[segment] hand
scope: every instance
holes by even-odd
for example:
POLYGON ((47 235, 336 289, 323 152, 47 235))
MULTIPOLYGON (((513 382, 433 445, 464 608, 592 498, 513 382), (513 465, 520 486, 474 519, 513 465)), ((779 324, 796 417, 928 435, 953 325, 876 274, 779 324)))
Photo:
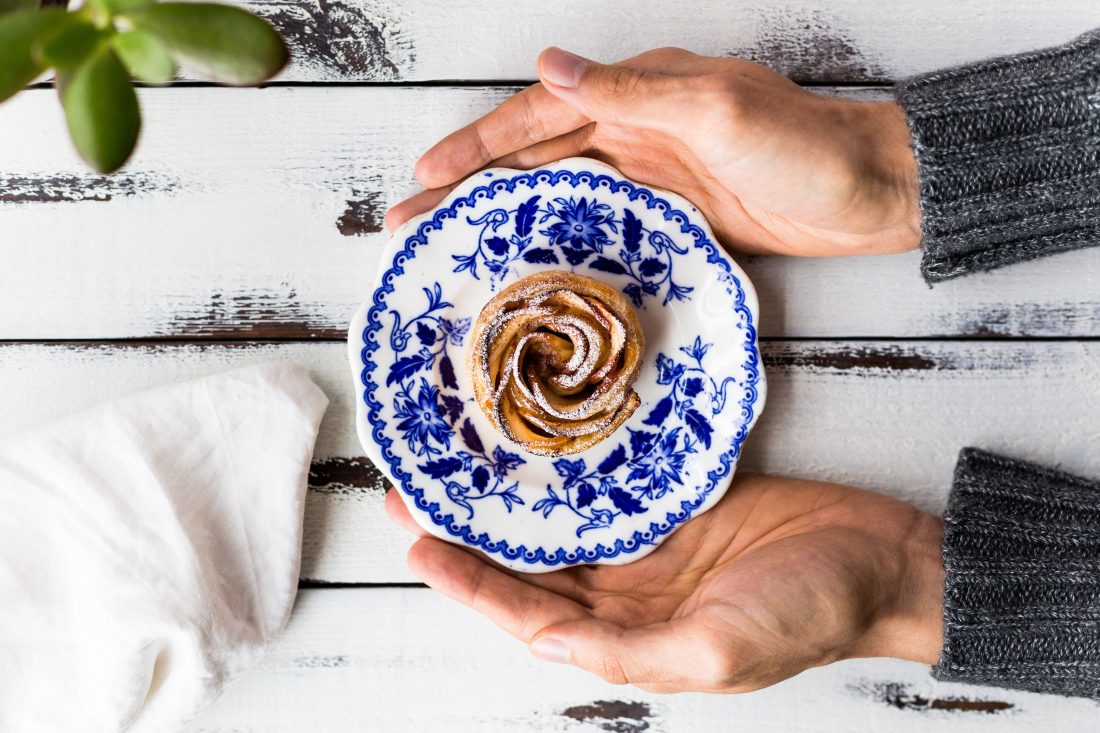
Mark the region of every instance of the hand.
POLYGON ((655 692, 693 691, 740 692, 767 686, 812 667, 851 657, 894 656, 933 664, 941 649, 944 571, 940 551, 943 522, 896 499, 839 485, 760 476, 742 476, 712 509, 686 523, 651 554, 629 565, 577 567, 541 575, 517 574, 450 543, 425 536, 394 489, 386 497, 386 509, 395 521, 420 536, 407 555, 410 568, 423 582, 480 612, 528 645, 535 656, 551 661, 575 664, 613 683, 632 683, 655 692))
POLYGON ((434 145, 417 163, 416 175, 427 190, 395 206, 386 217, 390 230, 438 204, 458 181, 486 165, 528 169, 566 157, 580 155, 601 159, 636 181, 681 193, 702 210, 722 242, 741 253, 819 256, 894 253, 916 248, 920 241, 917 173, 905 116, 897 105, 835 99, 808 92, 775 72, 743 60, 703 57, 678 49, 658 49, 614 65, 602 65, 551 47, 537 61, 541 82, 522 91, 485 116, 434 145))

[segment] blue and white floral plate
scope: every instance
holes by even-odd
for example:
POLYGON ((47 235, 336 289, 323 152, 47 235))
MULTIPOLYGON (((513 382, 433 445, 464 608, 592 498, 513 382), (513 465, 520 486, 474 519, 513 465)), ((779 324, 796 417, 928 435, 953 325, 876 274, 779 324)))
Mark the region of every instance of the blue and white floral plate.
POLYGON ((393 237, 385 254, 378 286, 349 327, 349 353, 358 396, 357 429, 369 457, 387 471, 414 518, 434 536, 478 549, 514 571, 543 572, 583 563, 625 564, 649 553, 678 526, 712 506, 725 491, 751 427, 764 406, 765 384, 757 342, 758 302, 749 280, 721 249, 700 213, 680 196, 633 183, 600 162, 575 157, 530 172, 494 168, 463 182, 438 208, 405 224, 393 237), (528 274, 547 269, 573 270, 618 287, 633 303, 647 339, 644 366, 635 386, 643 404, 611 437, 583 453, 556 459, 530 455, 496 431, 473 402, 471 380, 464 367, 470 326, 494 292, 528 274))

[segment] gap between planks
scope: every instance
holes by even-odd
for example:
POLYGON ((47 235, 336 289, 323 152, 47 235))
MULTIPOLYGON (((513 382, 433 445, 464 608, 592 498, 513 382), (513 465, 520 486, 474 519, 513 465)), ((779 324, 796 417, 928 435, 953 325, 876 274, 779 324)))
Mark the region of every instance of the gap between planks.
MULTIPOLYGON (((765 342, 763 350, 769 389, 765 410, 747 445, 741 469, 844 483, 887 493, 934 512, 942 511, 958 449, 970 444, 1088 476, 1100 475, 1100 439, 1095 416, 1100 413, 1100 345, 1094 342, 765 342)), ((388 520, 383 509, 385 478, 363 455, 355 430, 355 390, 344 343, 146 344, 16 344, 0 346, 0 402, 7 412, 0 430, 14 432, 136 390, 258 363, 285 361, 303 364, 331 401, 318 438, 306 502, 302 573, 306 581, 380 584, 414 582, 403 559, 411 538, 388 520)))
POLYGON ((226 690, 225 695, 186 728, 187 733, 317 733, 404 730, 440 730, 481 733, 577 730, 632 733, 727 730, 732 719, 740 729, 764 732, 866 730, 917 733, 1048 730, 1075 733, 1094 731, 1100 712, 1093 702, 931 680, 927 666, 895 660, 851 660, 812 670, 765 690, 745 695, 655 695, 630 687, 614 686, 569 666, 546 664, 532 658, 524 645, 470 610, 426 589, 372 589, 340 591, 302 590, 288 626, 253 669, 226 690))
MULTIPOLYGON (((352 90, 301 87, 258 90, 202 89, 142 90, 147 125, 133 166, 111 178, 91 176, 62 142, 67 134, 53 94, 38 92, 15 97, 0 114, 0 148, 5 149, 5 173, 0 178, 0 251, 12 250, 0 275, 0 311, 22 314, 4 321, 0 337, 15 340, 93 338, 340 339, 352 312, 367 297, 388 239, 380 221, 387 205, 416 190, 410 173, 416 155, 445 133, 498 104, 511 89, 387 88, 352 90), (203 136, 182 133, 202 128, 203 136)), ((1100 335, 1100 297, 1092 283, 1100 274, 1100 248, 1069 253, 927 287, 918 274, 919 253, 873 258, 807 259, 736 256, 760 294, 764 337, 1064 337, 1100 335)), ((883 99, 885 89, 825 89, 849 98, 883 99)))
POLYGON ((742 0, 735 4, 698 0, 683 0, 671 6, 666 0, 609 0, 594 6, 589 0, 558 0, 551 4, 475 0, 447 3, 432 0, 247 0, 243 5, 271 21, 291 49, 291 64, 277 79, 295 81, 428 81, 451 77, 470 79, 526 79, 532 74, 537 52, 553 44, 604 61, 626 58, 658 46, 679 46, 709 55, 742 57, 763 63, 801 81, 864 82, 899 78, 976 59, 1061 43, 1100 24, 1100 8, 1091 0, 1064 0, 1043 8, 1042 23, 1035 23, 1033 6, 1018 0, 969 0, 963 9, 956 0, 925 0, 920 3, 883 3, 876 0, 849 0, 843 4, 824 0, 742 0))

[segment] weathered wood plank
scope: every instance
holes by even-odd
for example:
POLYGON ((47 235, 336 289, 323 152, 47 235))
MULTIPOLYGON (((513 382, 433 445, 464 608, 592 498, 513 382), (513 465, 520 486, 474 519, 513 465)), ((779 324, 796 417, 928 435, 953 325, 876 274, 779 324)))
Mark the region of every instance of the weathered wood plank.
POLYGON ((524 731, 608 731, 622 733, 740 730, 786 733, 793 731, 886 731, 908 733, 1056 730, 1066 733, 1094 731, 1100 721, 1100 708, 1090 701, 934 682, 924 666, 889 660, 856 660, 810 671, 759 693, 735 696, 654 696, 630 687, 614 687, 575 669, 534 661, 523 646, 468 610, 424 589, 344 589, 302 591, 289 626, 257 668, 232 684, 221 699, 185 728, 188 733, 314 733, 423 730, 486 733, 524 731))
MULTIPOLYGON (((111 178, 90 175, 71 151, 54 93, 36 89, 0 108, 0 308, 0 339, 92 339, 158 337, 302 338, 342 336, 346 322, 371 285, 385 242, 381 221, 386 205, 416 190, 410 171, 417 155, 440 136, 498 103, 511 89, 399 88, 274 88, 263 90, 185 88, 141 90, 146 119, 144 136, 132 166, 111 178)), ((785 337, 898 337, 956 335, 1100 336, 1100 250, 1076 252, 927 288, 917 273, 917 254, 878 258, 818 260, 742 258, 761 295, 763 335, 785 337)), ((882 99, 884 89, 839 89, 844 95, 882 99)))
POLYGON ((745 57, 766 64, 800 80, 824 82, 860 82, 893 79, 962 62, 1059 43, 1100 24, 1100 7, 1091 0, 1066 0, 1037 7, 1022 0, 972 0, 964 4, 947 0, 931 0, 920 3, 888 3, 860 0, 839 3, 826 0, 746 0, 734 4, 692 0, 670 4, 662 0, 615 0, 595 5, 585 0, 561 0, 551 3, 462 0, 444 3, 433 0, 250 0, 244 4, 273 22, 290 44, 294 61, 280 79, 298 81, 481 80, 534 78, 534 59, 543 46, 560 45, 601 60, 621 59, 655 47, 673 45, 712 55, 745 57))
MULTIPOLYGON (((746 448, 744 469, 837 481, 887 492, 935 512, 942 509, 958 449, 971 444, 1055 465, 1087 475, 1100 475, 1100 343, 1024 342, 766 342, 764 348, 769 388, 767 408, 746 448)), ((169 345, 110 344, 0 345, 0 404, 5 405, 2 433, 8 433, 134 390, 253 363, 284 359, 304 363, 332 401, 319 437, 306 514, 303 578, 321 582, 385 583, 414 581, 403 563, 409 539, 389 523, 382 510, 383 484, 379 473, 364 459, 354 433, 352 383, 341 343, 239 344, 169 345)))

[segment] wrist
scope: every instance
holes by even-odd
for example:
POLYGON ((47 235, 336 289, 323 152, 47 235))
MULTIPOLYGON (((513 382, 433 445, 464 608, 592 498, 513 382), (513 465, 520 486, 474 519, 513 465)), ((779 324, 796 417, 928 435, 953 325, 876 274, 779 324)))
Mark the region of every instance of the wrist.
POLYGON ((921 512, 899 546, 898 572, 879 620, 872 629, 872 639, 866 656, 885 656, 932 664, 938 662, 943 644, 943 606, 945 575, 942 553, 943 519, 921 512))
POLYGON ((908 123, 903 108, 894 103, 875 103, 873 111, 877 131, 876 157, 881 165, 880 175, 891 211, 891 218, 896 224, 897 236, 902 237, 906 249, 917 249, 921 244, 921 218, 919 200, 920 185, 917 164, 908 123))

